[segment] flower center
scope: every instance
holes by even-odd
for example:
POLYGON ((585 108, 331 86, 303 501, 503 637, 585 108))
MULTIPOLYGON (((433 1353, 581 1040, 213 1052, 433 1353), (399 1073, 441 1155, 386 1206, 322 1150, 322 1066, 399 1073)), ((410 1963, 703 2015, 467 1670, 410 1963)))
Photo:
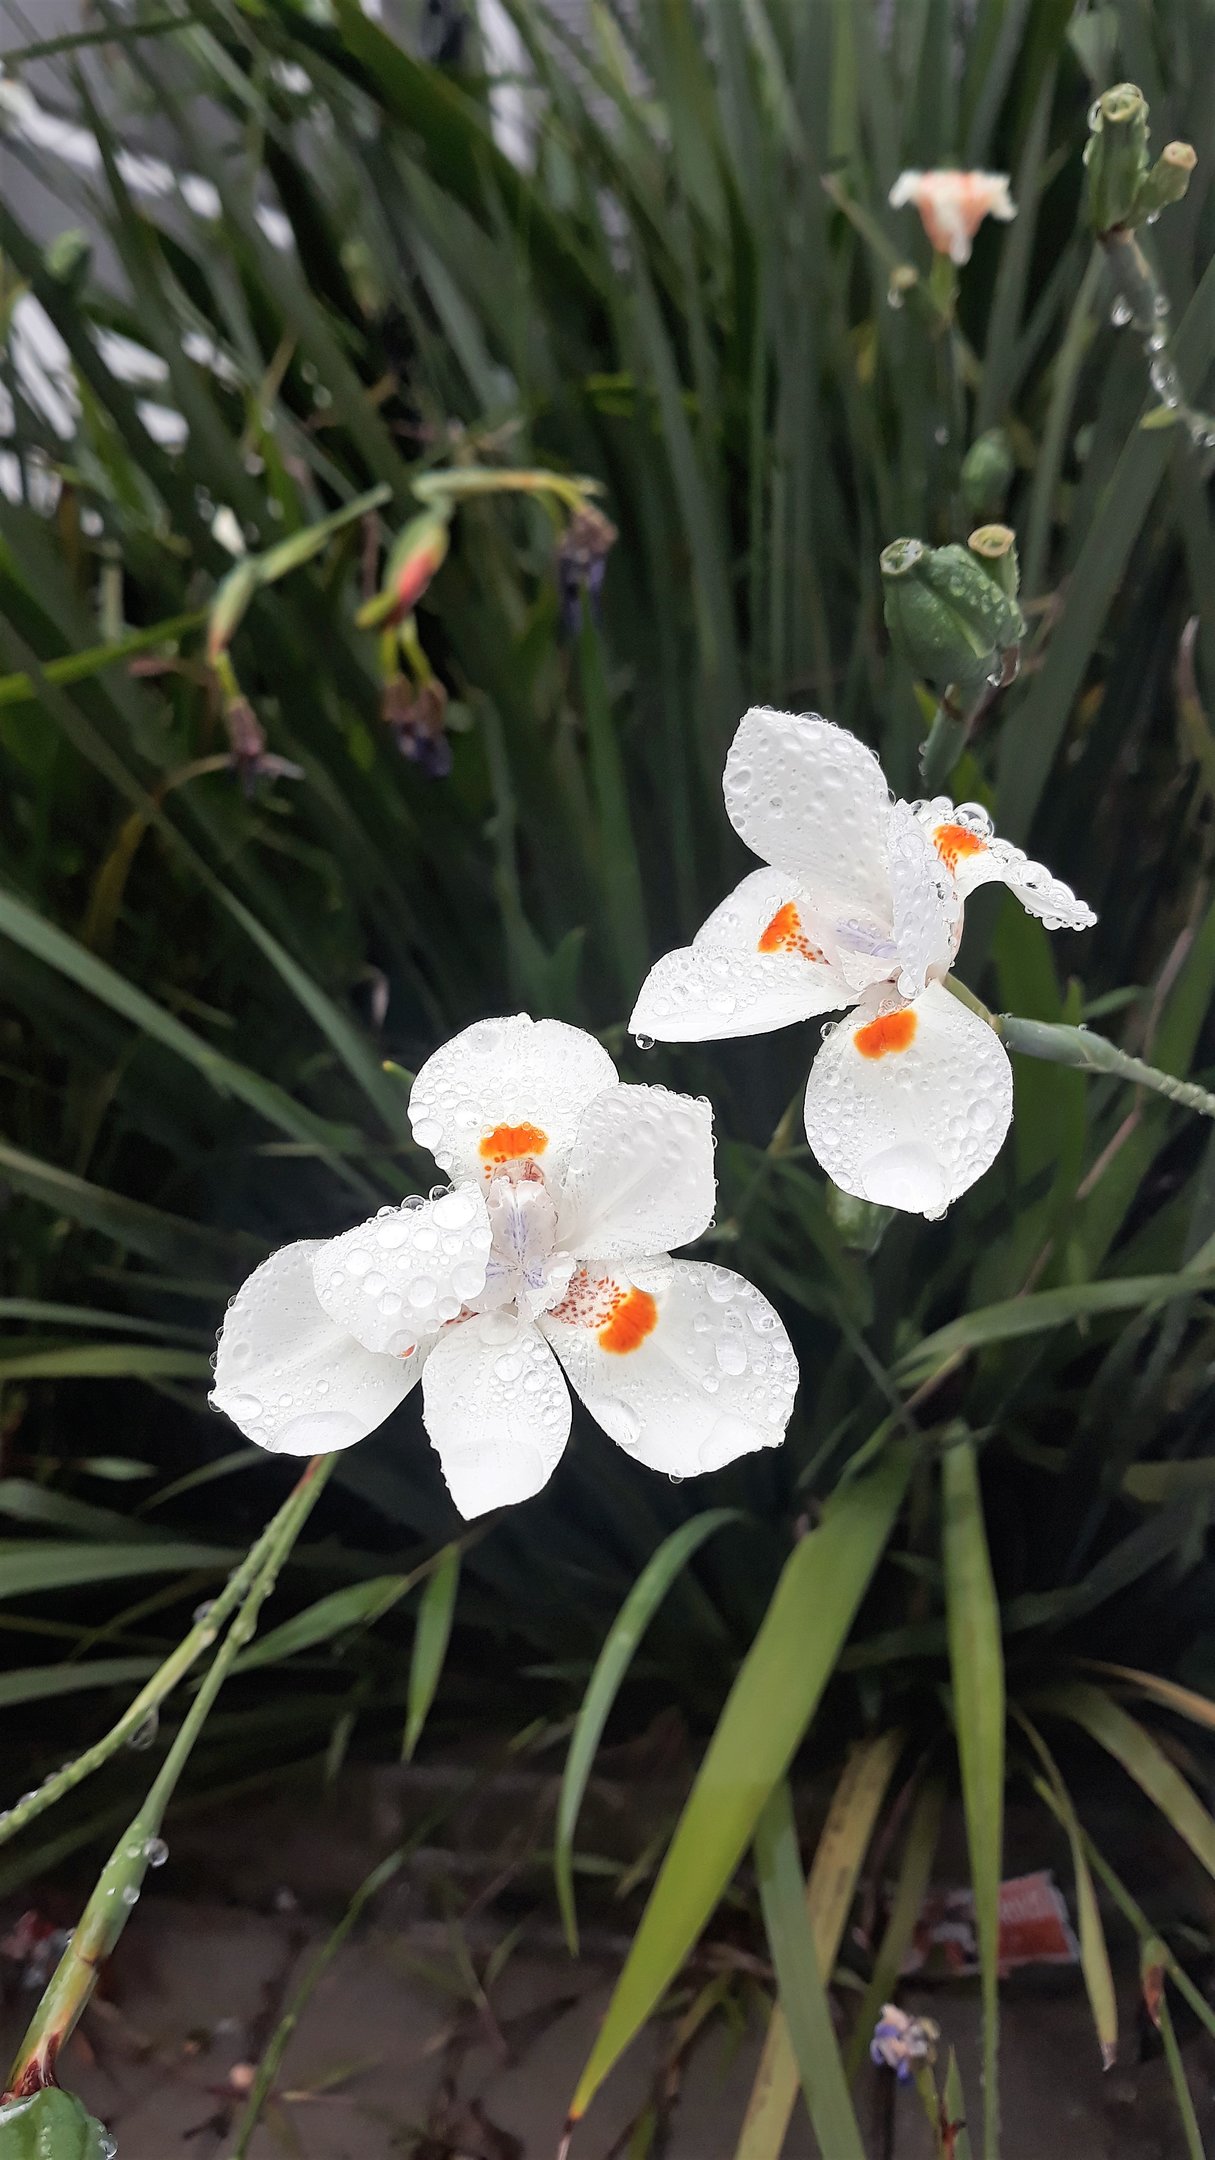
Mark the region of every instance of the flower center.
POLYGON ((478 1310, 487 1311, 513 1305, 520 1318, 533 1319, 561 1301, 574 1270, 574 1258, 556 1247, 557 1209, 535 1164, 528 1163, 520 1176, 504 1172, 493 1177, 486 1197, 492 1236, 485 1288, 477 1303, 478 1310))

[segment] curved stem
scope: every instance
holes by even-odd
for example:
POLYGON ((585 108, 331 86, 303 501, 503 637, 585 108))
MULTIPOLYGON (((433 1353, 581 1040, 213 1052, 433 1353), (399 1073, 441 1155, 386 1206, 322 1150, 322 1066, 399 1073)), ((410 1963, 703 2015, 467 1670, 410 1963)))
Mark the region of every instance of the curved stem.
POLYGON ((212 1647, 224 1625, 245 1597, 269 1550, 273 1547, 300 1491, 298 1485, 231 1575, 217 1598, 198 1616, 194 1626, 107 1733, 77 1757, 48 1776, 42 1784, 0 1815, 0 1845, 4 1844, 106 1762, 144 1726, 206 1650, 212 1647))
MULTIPOLYGON (((239 1608, 219 1650, 178 1730, 146 1798, 103 1869, 64 1955, 46 1989, 9 2075, 8 2094, 21 2098, 53 2082, 57 2057, 92 1996, 101 1969, 113 1951, 157 1851, 164 1813, 212 1706, 238 1654, 254 1634, 261 1607, 272 1592, 280 1570, 329 1475, 335 1457, 313 1457, 284 1506, 238 1572, 242 1579, 239 1608)), ((213 1614, 206 1623, 214 1640, 213 1614)))

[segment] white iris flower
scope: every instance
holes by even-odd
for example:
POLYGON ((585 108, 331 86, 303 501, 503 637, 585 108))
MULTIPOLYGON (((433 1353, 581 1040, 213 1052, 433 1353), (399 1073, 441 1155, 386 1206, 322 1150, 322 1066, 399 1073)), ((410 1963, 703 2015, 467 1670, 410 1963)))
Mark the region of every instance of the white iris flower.
POLYGON ((716 1199, 709 1105, 655 1086, 621 1085, 610 1057, 592 1036, 560 1022, 519 1017, 475 1023, 433 1055, 416 1076, 408 1108, 414 1136, 454 1183, 380 1213, 335 1239, 298 1241, 277 1251, 250 1276, 230 1305, 219 1340, 212 1402, 257 1443, 288 1455, 343 1449, 376 1429, 421 1378, 424 1421, 458 1510, 468 1518, 536 1494, 554 1471, 571 1429, 570 1384, 603 1429, 638 1461, 678 1478, 713 1469, 783 1438, 797 1388, 797 1362, 777 1313, 750 1283, 728 1269, 668 1257, 707 1229, 716 1199))
POLYGON ((1005 1137, 1012 1114, 1012 1076, 1007 1054, 992 1028, 943 986, 961 937, 965 898, 981 884, 1001 880, 1049 928, 1085 928, 1097 918, 1062 882, 995 835, 981 805, 893 801, 876 756, 850 733, 818 717, 754 708, 743 717, 727 759, 723 784, 727 811, 739 835, 770 866, 751 873, 705 922, 691 947, 669 953, 649 973, 629 1023, 636 1035, 672 1042, 752 1035, 846 1006, 850 1017, 827 1032, 809 1076, 804 1109, 807 1136, 814 1155, 839 1188, 859 1198, 937 1217, 991 1165, 1005 1137))

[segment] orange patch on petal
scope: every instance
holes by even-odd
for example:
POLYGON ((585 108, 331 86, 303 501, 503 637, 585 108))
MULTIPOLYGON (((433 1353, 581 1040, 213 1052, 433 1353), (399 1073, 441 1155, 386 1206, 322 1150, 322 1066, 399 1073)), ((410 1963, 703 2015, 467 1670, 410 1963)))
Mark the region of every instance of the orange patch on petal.
POLYGON ((969 827, 961 824, 953 823, 940 825, 934 832, 934 844, 939 855, 951 872, 956 869, 959 860, 986 852, 988 843, 969 827))
POLYGON ((479 1144, 479 1151, 483 1159, 491 1165, 500 1165, 525 1157, 537 1157, 548 1148, 548 1135, 530 1122, 517 1125, 500 1125, 483 1137, 479 1144))
POLYGON ((757 948, 761 953, 794 952, 811 961, 822 962, 825 956, 805 935, 798 910, 794 902, 788 901, 777 911, 760 935, 757 948))
POLYGON ((658 1315, 656 1301, 650 1293, 631 1287, 623 1291, 614 1303, 610 1318, 598 1332, 598 1343, 603 1350, 616 1354, 627 1354, 635 1351, 656 1326, 658 1315))
POLYGON ((854 1042, 861 1055, 869 1059, 876 1059, 888 1054, 902 1052, 908 1048, 915 1036, 918 1024, 916 1016, 910 1008, 904 1008, 881 1016, 855 1031, 854 1042))

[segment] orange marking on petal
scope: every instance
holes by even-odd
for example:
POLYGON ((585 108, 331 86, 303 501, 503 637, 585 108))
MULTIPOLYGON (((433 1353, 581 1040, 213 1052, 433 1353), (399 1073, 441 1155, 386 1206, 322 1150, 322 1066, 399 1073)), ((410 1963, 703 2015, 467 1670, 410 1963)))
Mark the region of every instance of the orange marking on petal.
POLYGON ((548 1135, 530 1122, 517 1125, 500 1125, 483 1137, 479 1144, 479 1152, 486 1163, 500 1165, 525 1157, 536 1157, 548 1148, 548 1135))
POLYGON ((869 1059, 876 1059, 888 1054, 905 1051, 914 1039, 918 1025, 917 1017, 910 1008, 903 1008, 879 1017, 855 1031, 854 1042, 861 1055, 869 1059))
POLYGON ((599 1347, 612 1354, 627 1354, 635 1351, 656 1326, 658 1315, 656 1302, 651 1293, 632 1287, 623 1290, 615 1301, 611 1316, 598 1333, 599 1347))
POLYGON ((805 936, 799 912, 794 902, 788 901, 777 911, 760 935, 757 948, 761 953, 796 952, 808 960, 822 962, 825 955, 805 936))
POLYGON ((950 870, 955 870, 960 859, 987 852, 987 843, 981 836, 965 825, 953 823, 939 826, 933 836, 937 852, 950 870))

